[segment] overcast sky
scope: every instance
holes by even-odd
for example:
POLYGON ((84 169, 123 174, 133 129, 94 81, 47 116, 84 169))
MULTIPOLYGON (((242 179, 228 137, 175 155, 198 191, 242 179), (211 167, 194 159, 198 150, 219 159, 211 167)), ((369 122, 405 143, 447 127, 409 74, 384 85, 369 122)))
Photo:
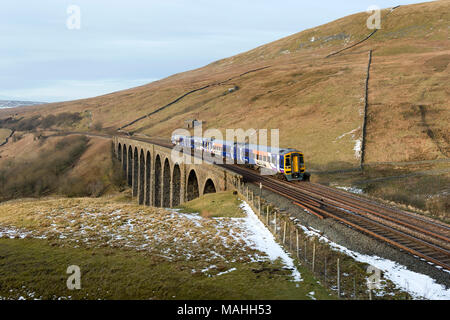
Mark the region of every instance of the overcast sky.
POLYGON ((211 62, 246 51, 258 46, 353 13, 364 11, 372 4, 382 8, 417 2, 404 0, 391 1, 381 0, 322 1, 278 0, 190 0, 0 0, 0 100, 25 100, 55 102, 95 96, 140 85, 180 72, 203 66, 211 62), (78 6, 81 14, 80 29, 70 29, 67 25, 68 19, 71 27, 76 26, 76 11, 67 12, 71 5, 78 6))

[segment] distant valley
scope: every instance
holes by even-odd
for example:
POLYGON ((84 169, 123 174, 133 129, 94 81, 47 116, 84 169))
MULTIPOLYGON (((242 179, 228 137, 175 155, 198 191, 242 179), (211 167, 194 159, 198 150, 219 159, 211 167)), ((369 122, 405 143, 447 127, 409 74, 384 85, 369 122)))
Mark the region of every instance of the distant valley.
POLYGON ((11 108, 23 106, 27 106, 44 104, 44 102, 40 102, 24 101, 20 101, 4 100, 0 100, 0 108, 11 108))

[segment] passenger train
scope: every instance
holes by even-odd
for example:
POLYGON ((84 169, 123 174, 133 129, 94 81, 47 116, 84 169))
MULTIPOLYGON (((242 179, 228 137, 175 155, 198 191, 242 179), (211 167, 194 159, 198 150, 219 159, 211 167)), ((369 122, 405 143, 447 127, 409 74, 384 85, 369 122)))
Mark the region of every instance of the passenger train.
POLYGON ((304 180, 309 180, 309 174, 305 170, 304 156, 302 152, 289 148, 277 148, 262 146, 252 144, 233 142, 192 136, 174 135, 171 138, 172 144, 195 151, 208 153, 212 156, 216 156, 225 158, 236 164, 244 164, 261 169, 263 168, 270 171, 275 175, 280 175, 289 181, 304 180))

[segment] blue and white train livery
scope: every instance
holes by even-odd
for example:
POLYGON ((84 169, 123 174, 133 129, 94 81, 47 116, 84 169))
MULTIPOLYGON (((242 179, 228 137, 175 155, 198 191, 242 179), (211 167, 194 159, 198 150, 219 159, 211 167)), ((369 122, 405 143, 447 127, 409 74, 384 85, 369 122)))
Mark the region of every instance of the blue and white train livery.
POLYGON ((171 140, 173 144, 199 152, 207 153, 214 157, 222 157, 227 159, 229 164, 229 160, 236 164, 245 164, 267 169, 271 171, 275 174, 282 174, 288 181, 299 180, 309 180, 309 174, 305 170, 304 156, 302 152, 289 148, 277 148, 262 146, 251 144, 234 142, 191 136, 177 135, 173 135, 171 140))

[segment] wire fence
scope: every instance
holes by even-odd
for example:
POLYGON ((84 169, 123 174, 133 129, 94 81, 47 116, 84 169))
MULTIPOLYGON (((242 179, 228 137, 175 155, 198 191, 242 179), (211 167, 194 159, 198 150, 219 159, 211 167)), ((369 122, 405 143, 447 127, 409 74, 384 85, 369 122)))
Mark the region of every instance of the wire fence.
POLYGON ((369 290, 368 281, 370 275, 367 264, 358 262, 349 256, 331 247, 329 243, 322 238, 320 231, 311 229, 300 224, 299 220, 262 198, 261 193, 255 195, 253 191, 249 189, 248 185, 238 183, 237 188, 241 196, 247 201, 259 218, 270 231, 276 239, 298 264, 309 269, 320 284, 332 291, 339 299, 370 300, 374 298, 375 291, 369 290))

